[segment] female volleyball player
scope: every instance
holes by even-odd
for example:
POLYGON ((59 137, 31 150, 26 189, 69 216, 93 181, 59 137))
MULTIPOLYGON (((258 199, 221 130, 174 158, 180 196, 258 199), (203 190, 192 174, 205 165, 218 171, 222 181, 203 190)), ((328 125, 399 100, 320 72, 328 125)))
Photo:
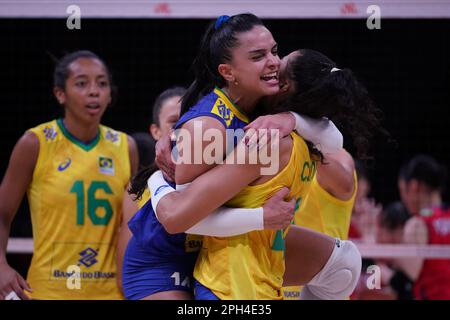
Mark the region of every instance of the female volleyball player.
MULTIPOLYGON (((179 118, 180 112, 180 100, 187 89, 180 87, 174 87, 166 90, 159 94, 154 103, 152 110, 152 122, 149 126, 147 133, 142 133, 145 142, 147 139, 158 140, 163 136, 167 136, 179 118)), ((150 194, 147 189, 137 202, 130 193, 125 191, 123 205, 123 216, 119 232, 117 254, 116 259, 118 276, 117 277, 119 286, 122 291, 122 264, 127 244, 132 235, 128 227, 128 223, 131 218, 150 198, 150 194)), ((138 145, 140 169, 144 169, 154 162, 155 155, 154 150, 154 143, 147 146, 148 143, 144 144, 140 149, 139 145, 139 141, 136 139, 138 145)))
POLYGON ((58 102, 64 109, 64 117, 40 125, 25 132, 14 148, 0 191, 0 299, 14 291, 21 299, 28 299, 27 290, 32 299, 120 299, 121 295, 116 283, 116 267, 114 259, 116 253, 117 231, 121 217, 121 210, 123 195, 131 175, 137 168, 137 151, 134 141, 125 134, 100 124, 102 116, 112 100, 112 77, 104 62, 94 53, 87 51, 76 51, 61 58, 56 65, 54 75, 54 93, 58 102), (34 253, 28 275, 28 283, 14 270, 7 265, 5 254, 10 225, 25 192, 28 196, 33 227, 34 253))
MULTIPOLYGON (((343 298, 350 293, 356 283, 361 262, 357 251, 351 243, 339 240, 333 250, 332 239, 301 229, 296 228, 288 233, 286 257, 287 271, 285 275, 285 283, 300 282, 309 282, 304 294, 304 298, 343 298)), ((296 92, 300 87, 295 76, 289 75, 293 89, 281 105, 306 107, 299 110, 315 117, 330 115, 346 124, 343 115, 350 113, 349 123, 357 122, 348 130, 358 138, 355 128, 365 123, 368 127, 361 134, 359 142, 364 141, 371 133, 371 128, 376 128, 377 119, 373 117, 374 108, 366 92, 354 79, 349 70, 342 70, 341 75, 334 75, 336 65, 327 58, 311 50, 298 53, 299 60, 311 68, 310 74, 304 72, 305 76, 314 74, 315 78, 306 78, 312 83, 302 92, 296 92), (353 112, 359 109, 369 112, 360 116, 353 112), (308 98, 312 100, 302 100, 308 98)), ((197 262, 195 275, 201 284, 196 288, 200 295, 206 285, 213 288, 213 292, 221 298, 275 298, 278 288, 274 279, 280 279, 279 274, 260 279, 262 274, 268 275, 269 267, 263 263, 254 261, 261 257, 251 253, 260 252, 250 246, 250 252, 238 251, 242 248, 247 251, 248 244, 255 243, 250 235, 243 239, 221 239, 208 237, 204 238, 204 247, 197 262), (239 257, 245 257, 247 269, 243 265, 238 263, 239 257), (217 261, 227 262, 225 267, 216 264, 217 261)), ((208 203, 216 205, 215 201, 220 196, 227 197, 228 185, 224 180, 225 176, 231 181, 230 189, 245 178, 245 173, 238 170, 236 176, 225 175, 219 176, 219 169, 198 178, 194 182, 197 186, 202 182, 206 189, 190 187, 189 191, 198 196, 191 199, 201 199, 200 192, 204 194, 208 189, 206 200, 201 202, 201 208, 185 197, 187 193, 181 192, 179 197, 169 198, 158 213, 159 220, 173 232, 178 232, 196 220, 196 215, 200 215, 208 210, 208 203), (210 199, 218 180, 221 185, 221 193, 210 199), (169 202, 175 200, 182 200, 177 210, 169 202), (190 214, 189 219, 183 219, 184 214, 190 214), (213 179, 213 172, 217 175, 213 179)), ((250 186, 241 192, 248 198, 258 198, 258 190, 252 190, 250 186)), ((282 239, 275 237, 271 249, 282 247, 282 239)), ((313 172, 315 166, 303 164, 303 171, 313 172)), ((235 206, 241 204, 233 201, 238 201, 240 194, 226 204, 235 206)), ((302 181, 313 177, 302 173, 302 181)), ((209 292, 204 297, 211 296, 209 292)), ((271 266, 277 265, 272 262, 271 266)))
MULTIPOLYGON (((344 148, 334 154, 324 154, 324 163, 318 165, 316 174, 312 180, 309 192, 305 198, 303 203, 296 211, 294 218, 295 224, 337 238, 344 240, 348 240, 348 233, 351 215, 356 193, 357 184, 353 158, 344 148)), ((283 296, 285 300, 297 299, 300 295, 300 286, 283 287, 283 296)))
MULTIPOLYGON (((253 21, 255 25, 247 24, 247 29, 237 31, 232 29, 238 29, 241 21, 237 18, 231 28, 227 28, 226 32, 221 36, 226 38, 224 39, 219 37, 214 40, 214 35, 211 40, 206 36, 206 42, 215 41, 219 45, 226 45, 225 50, 217 50, 216 54, 220 58, 215 62, 222 62, 219 60, 227 59, 226 56, 236 58, 232 55, 240 55, 238 59, 235 62, 236 69, 232 70, 234 66, 227 66, 223 64, 218 68, 208 68, 208 66, 199 64, 201 72, 216 70, 215 73, 221 73, 215 79, 219 79, 222 75, 228 82, 228 86, 224 87, 224 91, 228 92, 228 96, 233 94, 231 92, 237 93, 241 90, 248 90, 251 94, 247 97, 242 95, 240 106, 244 106, 244 110, 251 111, 252 105, 265 94, 267 95, 270 90, 276 91, 274 85, 278 86, 277 75, 277 61, 271 57, 276 57, 276 52, 273 51, 275 47, 274 42, 269 33, 256 18, 253 21), (242 88, 238 87, 239 82, 234 79, 233 71, 235 75, 240 74, 244 79, 246 76, 250 78, 242 83, 242 88), (255 65, 261 69, 257 74, 258 81, 253 73, 253 77, 249 71, 249 70, 256 69, 255 65), (248 61, 253 61, 253 65, 245 66, 248 61), (229 84, 230 79, 234 86, 234 88, 229 84), (242 34, 242 38, 237 41, 237 40, 242 34), (253 47, 257 50, 249 50, 253 47), (265 74, 260 75, 262 70, 265 74), (263 60, 263 62, 258 63, 259 60, 263 60), (234 39, 233 42, 229 39, 234 39), (220 70, 221 66, 223 70, 220 70), (264 83, 264 85, 260 84, 264 83)), ((243 127, 246 121, 245 117, 232 103, 225 93, 217 88, 213 92, 200 101, 196 106, 183 116, 179 122, 180 125, 185 123, 188 124, 190 121, 189 117, 194 118, 198 118, 199 116, 214 117, 221 122, 216 123, 213 121, 208 124, 211 126, 223 130, 224 127, 230 127, 231 123, 235 127, 243 127), (231 119, 234 119, 234 123, 230 122, 226 122, 231 119), (222 109, 222 112, 218 111, 222 109), (222 122, 220 119, 222 116, 222 122), (214 116, 211 115, 213 112, 214 116)), ((296 142, 294 155, 300 157, 304 156, 308 158, 304 158, 302 170, 300 170, 294 166, 290 176, 290 180, 295 176, 291 174, 297 171, 302 171, 302 184, 295 184, 295 192, 297 196, 306 190, 308 181, 313 175, 314 171, 312 170, 313 166, 309 159, 309 154, 303 141, 303 148, 301 142, 297 138, 293 138, 296 142), (307 172, 305 172, 305 168, 307 168, 307 172), (301 186, 305 185, 304 188, 301 186)), ((284 252, 283 247, 284 249, 283 237, 280 232, 272 232, 262 237, 262 239, 269 237, 272 237, 271 241, 267 242, 278 244, 273 249, 279 253, 272 255, 276 261, 273 261, 272 265, 276 265, 279 269, 264 275, 272 278, 276 282, 281 280, 279 275, 283 273, 284 262, 283 258, 284 252)), ((327 259, 330 255, 333 251, 333 263, 340 258, 335 257, 339 254, 334 254, 337 251, 333 249, 335 243, 333 239, 328 239, 320 235, 316 238, 321 238, 317 241, 321 243, 320 247, 324 247, 323 254, 317 252, 318 261, 314 262, 312 264, 319 262, 322 255, 327 259)), ((277 287, 277 283, 272 283, 262 290, 259 296, 253 290, 253 295, 250 297, 258 297, 261 296, 273 298, 279 297, 274 292, 273 287, 277 287)), ((202 85, 207 85, 207 81, 213 81, 214 77, 210 78, 206 77, 206 81, 203 82, 199 81, 199 77, 197 77, 196 85, 199 87, 196 93, 194 89, 194 96, 202 91, 202 85)), ((175 232, 179 226, 183 224, 183 220, 175 223, 175 227, 168 228, 170 232, 175 232)), ((245 286, 244 283, 252 283, 252 276, 250 275, 246 282, 243 282, 244 288, 247 287, 251 292, 255 286, 245 286)), ((221 191, 221 196, 230 196, 228 187, 221 191)), ((185 174, 193 173, 197 175, 201 172, 197 168, 197 174, 194 170, 186 170, 185 174)), ((355 250, 350 245, 344 246, 349 250, 341 249, 342 252, 355 250)), ((208 205, 200 210, 200 214, 208 210, 208 205)), ((285 169, 284 171, 280 179, 286 178, 287 171, 285 169)), ((287 158, 284 159, 285 165, 289 159, 290 152, 287 152, 287 158)), ((281 148, 291 148, 292 144, 289 146, 282 144, 281 148)), ((239 182, 237 186, 238 190, 249 182, 249 181, 241 186, 239 182)), ((258 270, 258 263, 254 263, 254 270, 258 270)), ((199 203, 197 206, 193 206, 193 211, 197 211, 199 203)), ((249 297, 248 292, 243 293, 242 293, 244 297, 249 297)), ((210 118, 200 119, 207 123, 210 118)), ((189 208, 183 206, 179 212, 189 208)), ((262 263, 260 267, 264 268, 267 264, 262 263)), ((213 48, 215 46, 210 46, 208 42, 206 47, 213 48)), ((288 186, 295 182, 289 180, 288 186)), ((247 174, 251 174, 252 170, 247 170, 247 174)), ((290 137, 283 141, 290 142, 290 137)), ((239 270, 245 273, 245 268, 239 270)), ((247 15, 247 18, 250 16, 250 20, 254 18, 249 15, 247 15)), ((169 222, 176 222, 172 218, 169 222)), ((217 31, 217 22, 214 30, 217 31)), ((260 197, 258 201, 265 198, 264 197, 260 197)), ((239 257, 244 257, 247 255, 243 254, 239 257)), ((239 293, 236 295, 232 297, 239 297, 239 293)), ((210 55, 214 61, 214 55, 210 55)), ((215 196, 213 201, 217 200, 217 197, 215 196)), ((322 263, 318 268, 320 269, 323 265, 322 263)), ((176 175, 178 176, 178 170, 176 171, 176 175)), ((167 189, 167 186, 161 186, 163 187, 167 189)), ((148 240, 151 242, 151 236, 148 240)), ((349 285, 351 283, 346 283, 345 285, 349 285)), ((293 161, 294 164, 299 162, 293 161)), ((231 19, 238 17, 237 15, 231 19)), ((209 34, 211 36, 211 28, 209 34)), ((191 88, 195 89, 195 85, 191 88)), ((176 180, 180 180, 179 176, 176 180)), ((202 182, 206 182, 203 178, 202 182)), ((211 197, 209 193, 207 197, 211 197)), ((324 263, 328 260, 324 259, 324 263)), ((353 282, 351 278, 349 282, 353 282)), ((242 15, 239 17, 246 16, 246 15, 242 15)), ((228 21, 224 23, 227 25, 228 21)), ((189 100, 187 98, 184 102, 189 100)), ((246 176, 244 174, 241 178, 246 176)), ((239 179, 234 182, 240 181, 239 179)), ((219 31, 220 29, 220 23, 219 25, 219 31)), ((300 176, 300 172, 296 172, 298 173, 300 176)), ((268 191, 274 191, 273 189, 268 191)), ((175 273, 179 276, 179 273, 175 273)), ((265 197, 267 197, 266 193, 265 197)), ((356 264, 358 264, 357 260, 356 264)))
MULTIPOLYGON (((156 219, 151 211, 151 205, 149 202, 130 222, 130 228, 133 232, 133 238, 129 242, 124 261, 123 284, 126 296, 131 299, 154 298, 187 298, 186 291, 190 292, 188 280, 196 257, 196 252, 200 244, 199 239, 190 237, 186 239, 186 235, 179 235, 169 236, 156 219), (185 252, 195 252, 193 255, 185 252)), ((276 216, 265 220, 266 227, 277 227, 284 226, 290 222, 293 204, 286 204, 283 212, 282 199, 278 199, 279 204, 272 211, 282 211, 278 215, 282 216, 282 224, 276 216)), ((275 63, 275 69, 279 61, 273 44, 271 44, 270 53, 275 63)), ((259 21, 255 16, 239 16, 242 23, 247 24, 246 29, 249 24, 246 20, 251 19, 259 21)), ((218 114, 219 110, 226 111, 219 103, 216 107, 216 115, 220 118, 218 114)), ((237 117, 231 120, 235 126, 239 122, 244 123, 237 117)), ((261 95, 267 94, 267 89, 258 88, 261 95)), ((147 178, 140 180, 145 187, 147 178)), ((223 115, 229 119, 235 115, 223 115)), ((271 209, 266 206, 266 214, 271 209)), ((270 91, 278 91, 276 87, 270 91)))
MULTIPOLYGON (((404 229, 403 242, 407 244, 424 245, 442 244, 446 245, 450 244, 450 210, 448 204, 443 203, 442 194, 446 183, 447 173, 447 168, 439 163, 432 157, 425 155, 416 155, 401 167, 399 178, 399 188, 401 199, 412 216, 406 223, 404 229)), ((398 258, 394 260, 395 265, 400 269, 414 282, 413 288, 414 298, 424 300, 450 300, 450 259, 425 259, 421 257, 406 259, 398 258)))

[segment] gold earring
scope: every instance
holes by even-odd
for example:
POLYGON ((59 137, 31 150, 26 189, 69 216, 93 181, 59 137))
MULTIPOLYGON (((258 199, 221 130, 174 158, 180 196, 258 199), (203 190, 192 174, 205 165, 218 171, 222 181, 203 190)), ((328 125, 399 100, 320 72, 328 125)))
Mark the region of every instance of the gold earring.
POLYGON ((238 84, 239 84, 237 80, 235 78, 234 83, 235 84, 233 85, 238 86, 238 84))

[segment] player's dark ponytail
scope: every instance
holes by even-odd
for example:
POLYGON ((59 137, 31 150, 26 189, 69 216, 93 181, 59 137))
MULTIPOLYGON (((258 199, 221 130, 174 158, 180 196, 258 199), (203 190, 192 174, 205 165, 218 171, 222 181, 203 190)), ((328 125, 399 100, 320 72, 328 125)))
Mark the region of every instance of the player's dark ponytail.
POLYGON ((182 97, 181 110, 181 115, 188 111, 191 106, 195 105, 195 104, 201 96, 207 94, 207 92, 211 91, 217 81, 216 76, 210 68, 209 58, 210 54, 209 48, 212 35, 214 31, 214 25, 212 22, 209 26, 201 42, 198 53, 193 62, 192 68, 195 75, 195 79, 182 97))
POLYGON ((145 191, 147 187, 147 182, 151 175, 159 169, 154 162, 153 163, 143 169, 140 170, 132 179, 130 184, 130 188, 128 189, 128 193, 131 194, 135 195, 134 201, 135 200, 140 199, 145 191))
MULTIPOLYGON (((238 46, 237 34, 244 32, 250 31, 254 26, 263 25, 262 21, 253 14, 245 13, 247 14, 239 14, 231 17, 223 16, 220 17, 209 25, 202 39, 198 53, 193 63, 192 67, 196 78, 182 97, 180 117, 193 106, 202 95, 206 95, 216 86, 221 87, 225 86, 226 82, 218 71, 218 66, 223 63, 230 62, 232 58, 231 53, 231 49, 238 46)), ((128 192, 135 195, 139 199, 145 190, 148 178, 159 168, 153 163, 152 165, 142 170, 132 179, 131 186, 128 192)))

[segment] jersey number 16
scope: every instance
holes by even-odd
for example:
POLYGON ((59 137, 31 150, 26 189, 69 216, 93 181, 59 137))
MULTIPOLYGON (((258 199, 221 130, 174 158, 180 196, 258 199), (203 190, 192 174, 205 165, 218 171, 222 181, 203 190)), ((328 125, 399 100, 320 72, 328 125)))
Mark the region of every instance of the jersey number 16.
MULTIPOLYGON (((106 199, 99 199, 95 197, 97 190, 103 190, 107 194, 113 194, 111 189, 107 182, 103 181, 92 181, 87 190, 87 214, 90 219, 94 225, 107 225, 109 222, 113 214, 113 210, 110 202, 106 199), (101 208, 103 208, 104 214, 103 216, 98 216, 97 211, 101 208)), ((84 182, 80 180, 76 180, 69 192, 77 194, 77 225, 84 225, 85 209, 85 195, 84 182)))

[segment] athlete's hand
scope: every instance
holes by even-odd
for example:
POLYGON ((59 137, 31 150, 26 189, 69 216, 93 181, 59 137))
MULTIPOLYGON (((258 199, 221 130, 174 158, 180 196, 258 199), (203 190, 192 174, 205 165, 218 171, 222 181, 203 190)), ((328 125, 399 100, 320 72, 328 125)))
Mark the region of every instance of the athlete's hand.
POLYGON ((353 213, 354 218, 352 219, 355 223, 357 228, 361 233, 362 237, 362 241, 369 243, 374 243, 376 240, 376 232, 377 222, 382 211, 382 205, 376 202, 374 199, 365 197, 355 202, 353 213))
POLYGON ((31 299, 22 291, 25 290, 31 292, 32 290, 28 283, 13 269, 6 263, 0 263, 0 300, 4 300, 13 290, 21 300, 29 300, 31 299))
POLYGON ((165 179, 170 182, 174 182, 175 178, 175 164, 171 157, 171 141, 172 131, 169 134, 160 138, 157 142, 155 148, 155 162, 158 167, 162 172, 165 179))
POLYGON ((286 228, 292 221, 296 203, 295 199, 288 201, 283 199, 288 195, 290 190, 286 186, 276 193, 265 203, 263 207, 264 213, 264 229, 268 229, 277 230, 286 228))
POLYGON ((295 129, 296 123, 294 115, 289 112, 284 112, 278 114, 262 116, 259 117, 245 127, 243 128, 247 132, 250 128, 257 131, 260 129, 266 129, 270 130, 275 129, 279 130, 280 134, 279 133, 280 139, 290 134, 295 129))

